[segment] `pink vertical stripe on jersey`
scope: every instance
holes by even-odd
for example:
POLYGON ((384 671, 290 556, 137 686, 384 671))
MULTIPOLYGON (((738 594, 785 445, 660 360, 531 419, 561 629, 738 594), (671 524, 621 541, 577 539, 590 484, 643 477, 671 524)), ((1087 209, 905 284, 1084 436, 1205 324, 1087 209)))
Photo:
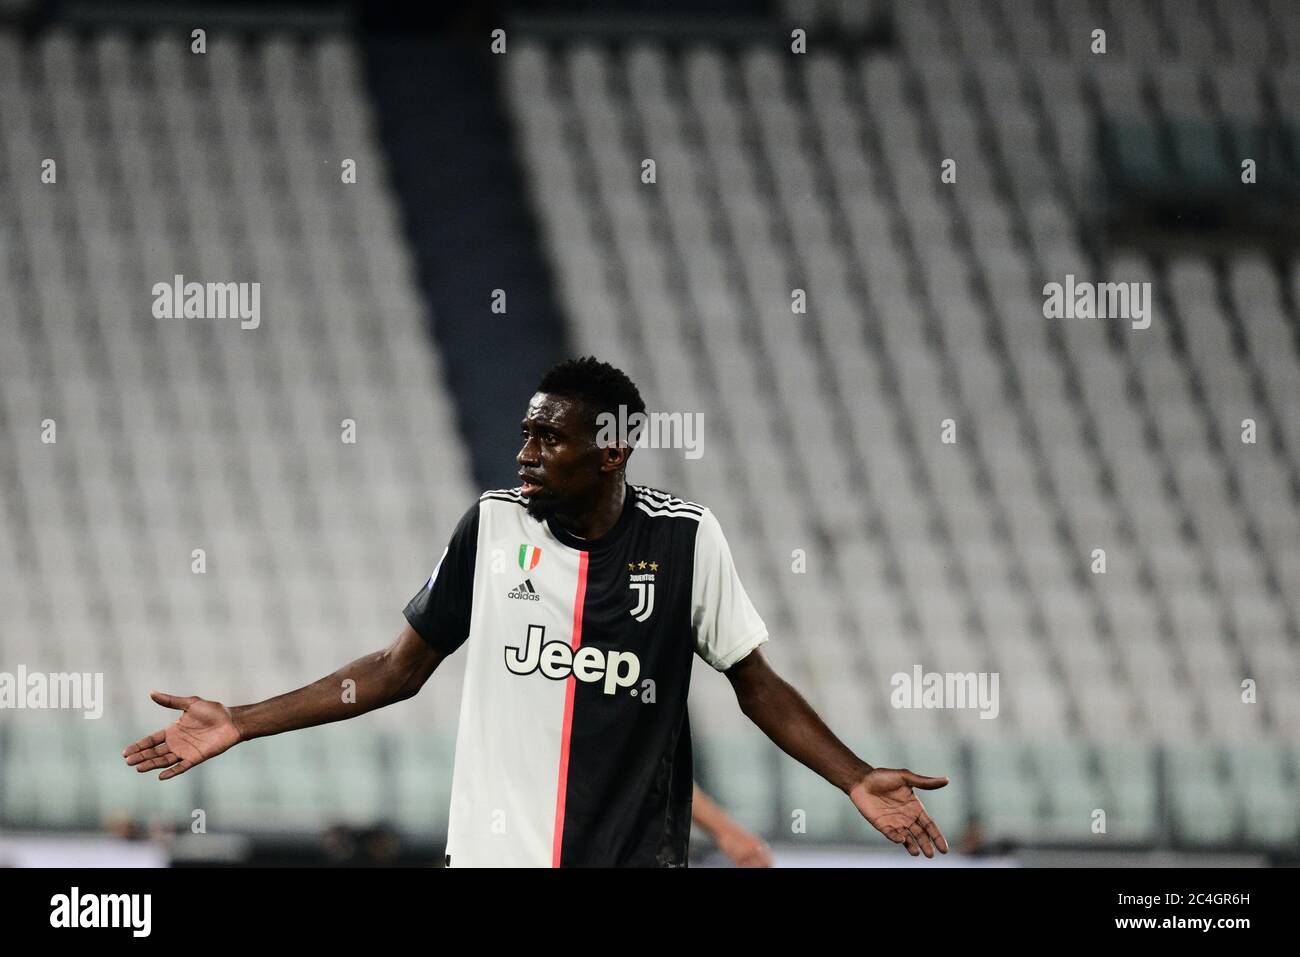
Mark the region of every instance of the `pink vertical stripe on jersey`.
MULTIPOLYGON (((566 680, 566 694, 563 721, 553 845, 552 868, 560 867, 561 858, 571 732, 576 682, 576 678, 571 674, 566 680)), ((571 645, 576 653, 581 643, 583 607, 585 602, 585 593, 589 552, 583 551, 579 553, 579 560, 574 611, 574 620, 571 645)))

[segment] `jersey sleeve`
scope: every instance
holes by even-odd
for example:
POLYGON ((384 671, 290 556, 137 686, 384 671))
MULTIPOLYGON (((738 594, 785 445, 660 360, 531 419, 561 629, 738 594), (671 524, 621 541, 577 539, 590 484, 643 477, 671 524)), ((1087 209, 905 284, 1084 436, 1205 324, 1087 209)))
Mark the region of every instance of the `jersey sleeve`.
POLYGON ((725 671, 769 639, 766 627, 750 600, 738 576, 728 544, 712 511, 706 508, 698 525, 692 586, 692 624, 697 653, 718 671, 725 671))
POLYGON ((411 626, 425 641, 448 656, 468 638, 471 617, 479 522, 479 503, 475 503, 460 519, 437 565, 425 585, 405 606, 404 615, 411 626))

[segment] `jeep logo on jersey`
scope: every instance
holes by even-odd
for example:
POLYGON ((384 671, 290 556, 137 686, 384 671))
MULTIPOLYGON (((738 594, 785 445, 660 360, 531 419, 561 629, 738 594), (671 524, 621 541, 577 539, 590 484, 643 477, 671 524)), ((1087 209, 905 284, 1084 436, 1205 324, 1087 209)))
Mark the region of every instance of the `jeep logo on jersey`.
POLYGON ((637 595, 635 605, 629 613, 639 622, 645 622, 653 613, 655 602, 655 573, 659 568, 659 563, 640 561, 627 563, 629 572, 629 586, 637 595))
POLYGON ((518 675, 527 675, 537 671, 554 680, 564 680, 571 674, 578 680, 589 683, 604 680, 603 692, 608 695, 616 694, 617 689, 633 685, 640 673, 639 659, 634 653, 611 650, 607 652, 595 646, 582 646, 575 652, 567 642, 559 640, 545 641, 545 625, 529 625, 524 647, 507 646, 504 650, 505 663, 509 671, 518 675))

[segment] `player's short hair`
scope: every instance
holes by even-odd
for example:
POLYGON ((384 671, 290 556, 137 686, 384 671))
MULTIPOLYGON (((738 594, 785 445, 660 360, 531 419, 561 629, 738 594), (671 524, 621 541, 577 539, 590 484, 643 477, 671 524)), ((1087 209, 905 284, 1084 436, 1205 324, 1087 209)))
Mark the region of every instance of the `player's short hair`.
POLYGON ((592 356, 567 359, 555 365, 542 376, 537 391, 568 398, 576 398, 585 401, 593 413, 591 424, 593 435, 597 432, 596 416, 605 413, 618 417, 620 405, 625 408, 627 417, 636 413, 645 414, 646 407, 637 387, 623 371, 592 356))

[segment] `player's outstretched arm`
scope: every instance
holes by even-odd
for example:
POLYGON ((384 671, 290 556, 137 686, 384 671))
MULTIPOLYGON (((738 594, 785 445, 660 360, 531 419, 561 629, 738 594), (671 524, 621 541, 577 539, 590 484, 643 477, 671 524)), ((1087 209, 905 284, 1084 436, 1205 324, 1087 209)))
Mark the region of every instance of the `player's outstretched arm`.
POLYGON ((706 831, 725 855, 738 867, 772 867, 771 853, 765 842, 757 835, 745 828, 732 818, 695 783, 692 802, 692 820, 695 825, 706 831))
POLYGON ((862 761, 833 734, 799 692, 772 670, 757 648, 725 672, 733 687, 742 710, 777 746, 846 793, 867 821, 892 841, 903 844, 911 855, 933 857, 936 846, 941 853, 948 852, 948 844, 912 789, 936 789, 947 785, 948 778, 923 776, 906 769, 874 768, 862 761))
POLYGON ((363 657, 312 684, 259 703, 229 708, 216 701, 152 692, 151 696, 157 704, 183 712, 176 722, 128 746, 123 752, 126 763, 142 773, 161 768, 160 781, 174 777, 246 740, 350 718, 414 696, 437 667, 443 656, 407 624, 390 647, 363 657))

